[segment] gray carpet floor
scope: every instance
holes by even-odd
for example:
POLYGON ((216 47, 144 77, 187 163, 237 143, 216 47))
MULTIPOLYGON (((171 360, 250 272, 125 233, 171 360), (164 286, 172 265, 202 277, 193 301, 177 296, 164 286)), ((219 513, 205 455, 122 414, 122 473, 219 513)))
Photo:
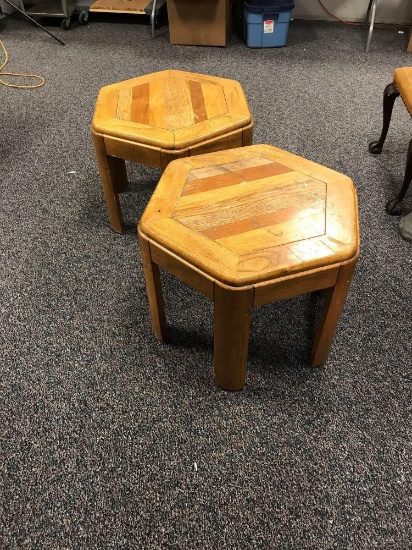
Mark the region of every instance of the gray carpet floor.
MULTIPOLYGON (((411 122, 400 99, 395 109, 390 133, 382 156, 370 156, 366 145, 380 134, 382 92, 397 67, 411 64, 412 56, 406 53, 406 31, 375 29, 369 54, 365 54, 366 29, 337 23, 292 21, 286 48, 252 50, 235 34, 226 48, 170 46, 167 26, 162 26, 152 41, 149 26, 136 16, 112 19, 93 17, 89 25, 64 32, 56 21, 47 21, 47 28, 67 42, 64 48, 38 28, 15 16, 1 21, 0 34, 10 54, 9 71, 42 74, 47 84, 36 90, 18 90, 0 86, 0 315, 0 547, 6 549, 160 549, 366 549, 405 550, 412 547, 411 489, 411 290, 412 246, 398 234, 398 219, 385 214, 384 203, 396 194, 402 181, 411 122), (213 385, 213 304, 168 274, 163 277, 171 340, 166 346, 153 337, 135 228, 160 175, 160 170, 129 164, 130 186, 121 198, 128 229, 123 236, 110 230, 89 130, 98 91, 104 85, 168 67, 233 78, 242 82, 255 118, 255 142, 272 144, 352 176, 358 191, 362 245, 358 267, 327 363, 314 371, 307 363, 318 308, 315 297, 305 296, 259 308, 253 311, 246 390, 230 394, 213 385)), ((405 213, 411 210, 412 200, 405 200, 405 213)))

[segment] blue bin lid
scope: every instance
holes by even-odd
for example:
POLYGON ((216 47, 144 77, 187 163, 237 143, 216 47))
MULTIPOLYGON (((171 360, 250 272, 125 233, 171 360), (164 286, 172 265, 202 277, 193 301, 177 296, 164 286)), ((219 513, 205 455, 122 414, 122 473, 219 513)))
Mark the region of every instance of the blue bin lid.
POLYGON ((244 0, 244 6, 249 12, 256 13, 277 13, 292 10, 295 6, 294 0, 244 0))

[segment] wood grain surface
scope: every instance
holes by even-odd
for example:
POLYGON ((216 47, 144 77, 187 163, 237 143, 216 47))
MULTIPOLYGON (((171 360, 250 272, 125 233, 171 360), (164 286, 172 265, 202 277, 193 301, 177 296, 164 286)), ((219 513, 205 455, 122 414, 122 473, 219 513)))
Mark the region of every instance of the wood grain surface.
POLYGON ((345 300, 359 253, 359 235, 356 191, 350 178, 297 156, 267 145, 257 145, 177 160, 168 165, 138 226, 154 332, 160 340, 165 335, 163 301, 158 271, 159 265, 214 301, 214 378, 219 387, 228 390, 239 390, 245 386, 250 322, 252 307, 322 289, 325 299, 310 358, 311 365, 317 366, 326 361, 345 300))
POLYGON ((93 130, 98 133, 166 149, 182 149, 250 125, 253 121, 242 87, 237 81, 182 71, 168 70, 106 86, 101 89, 97 102, 92 125, 93 130))
POLYGON ((165 172, 142 218, 141 229, 150 238, 222 282, 236 286, 259 282, 346 261, 355 256, 358 249, 357 201, 353 182, 345 176, 275 148, 257 145, 175 161, 165 172))
POLYGON ((124 232, 124 225, 117 191, 126 188, 125 169, 120 164, 126 160, 165 169, 171 161, 180 158, 239 147, 252 144, 254 123, 242 87, 236 81, 181 71, 167 70, 110 85, 102 88, 97 99, 91 130, 93 137, 111 225, 116 232, 124 232))

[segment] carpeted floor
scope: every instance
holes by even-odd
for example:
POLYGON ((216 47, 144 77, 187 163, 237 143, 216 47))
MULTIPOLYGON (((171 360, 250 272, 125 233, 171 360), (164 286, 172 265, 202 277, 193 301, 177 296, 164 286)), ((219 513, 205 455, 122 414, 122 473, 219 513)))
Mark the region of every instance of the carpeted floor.
MULTIPOLYGON (((67 42, 64 48, 39 29, 14 16, 1 21, 0 34, 10 54, 9 71, 42 74, 47 83, 36 91, 0 87, 0 307, 1 311, 0 348, 0 547, 6 549, 286 549, 291 550, 364 549, 406 550, 412 546, 411 429, 411 289, 412 245, 399 238, 396 219, 385 214, 384 203, 396 194, 402 181, 411 122, 400 100, 395 107, 391 130, 381 157, 368 154, 367 143, 380 134, 382 91, 396 67, 411 64, 412 56, 406 53, 406 31, 375 29, 370 54, 365 54, 366 29, 334 23, 292 21, 286 48, 251 50, 235 34, 227 48, 171 47, 165 25, 152 41, 148 24, 131 16, 113 19, 92 17, 89 25, 64 32, 56 21, 47 22, 47 28, 67 42), (162 346, 152 334, 135 226, 160 176, 160 171, 135 164, 128 167, 131 185, 121 199, 129 230, 120 236, 110 230, 89 130, 97 93, 103 85, 166 68, 177 68, 237 79, 243 84, 255 118, 255 143, 267 142, 345 173, 354 179, 359 195, 362 248, 358 267, 327 364, 314 371, 307 365, 316 310, 310 295, 253 310, 247 384, 243 392, 227 393, 213 384, 213 304, 169 275, 163 276, 172 343, 162 346)), ((406 213, 412 208, 411 198, 405 201, 406 213)))

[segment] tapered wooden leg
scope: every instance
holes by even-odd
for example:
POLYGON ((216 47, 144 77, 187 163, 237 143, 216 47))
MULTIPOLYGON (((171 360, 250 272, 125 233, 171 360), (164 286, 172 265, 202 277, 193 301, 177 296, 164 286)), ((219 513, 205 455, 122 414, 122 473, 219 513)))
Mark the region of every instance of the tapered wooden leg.
POLYGON ((107 156, 110 172, 112 175, 113 184, 115 187, 118 193, 122 192, 128 187, 128 182, 125 162, 124 160, 116 157, 107 156))
POLYGON ((253 122, 243 129, 242 136, 242 145, 245 146, 252 145, 253 143, 253 136, 254 122, 253 122))
POLYGON ((388 131, 391 119, 394 103, 396 98, 400 95, 394 83, 390 83, 385 89, 383 95, 383 125, 380 137, 378 141, 371 142, 369 145, 369 149, 370 153, 375 154, 380 154, 382 150, 388 131))
POLYGON ((401 189, 397 197, 387 203, 386 208, 387 213, 393 215, 400 215, 403 210, 403 206, 402 202, 409 187, 412 180, 412 139, 409 143, 404 179, 401 189))
POLYGON ((158 265, 152 262, 149 243, 145 236, 139 231, 139 240, 147 291, 154 333, 159 340, 164 341, 167 336, 167 331, 163 296, 158 265))
POLYGON ((103 188, 111 227, 117 232, 124 233, 124 226, 118 194, 119 191, 124 189, 127 185, 127 178, 125 164, 124 160, 111 157, 107 155, 103 137, 92 132, 95 150, 101 179, 103 188))
POLYGON ((245 383, 251 313, 253 301, 253 287, 239 290, 215 284, 214 299, 214 374, 217 385, 226 390, 240 390, 244 388, 245 383))
POLYGON ((326 290, 325 295, 323 308, 311 354, 311 364, 315 367, 321 365, 326 361, 340 317, 342 309, 343 309, 356 263, 356 259, 348 264, 343 264, 340 268, 335 286, 326 290))

